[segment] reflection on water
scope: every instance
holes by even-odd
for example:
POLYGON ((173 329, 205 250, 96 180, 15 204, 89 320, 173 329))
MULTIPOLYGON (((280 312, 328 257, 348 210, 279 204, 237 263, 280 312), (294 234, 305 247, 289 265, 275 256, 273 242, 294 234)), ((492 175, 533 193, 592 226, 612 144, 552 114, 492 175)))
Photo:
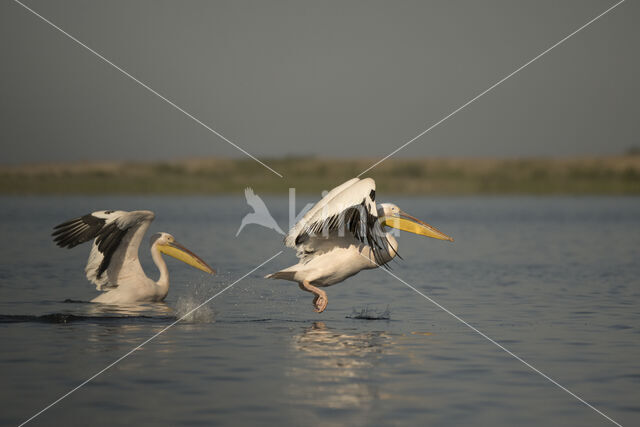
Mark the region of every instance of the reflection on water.
POLYGON ((102 325, 98 328, 89 328, 86 336, 86 340, 89 345, 86 351, 109 352, 120 349, 130 349, 135 346, 140 344, 145 341, 141 338, 150 333, 148 325, 139 325, 123 323, 118 323, 106 326, 102 325))
MULTIPOLYGON (((172 322, 175 317, 173 309, 164 303, 137 304, 99 304, 93 303, 87 304, 85 320, 98 322, 98 327, 87 329, 86 341, 89 345, 87 350, 94 352, 122 352, 142 343, 145 337, 150 337, 172 322)), ((163 333, 154 340, 154 352, 166 352, 171 350, 170 336, 163 333)))
POLYGON ((382 356, 391 354, 395 340, 392 335, 383 331, 371 331, 350 334, 327 327, 324 322, 315 322, 309 327, 305 328, 303 332, 293 337, 292 345, 296 359, 288 368, 287 375, 290 379, 289 394, 300 404, 305 404, 336 409, 361 408, 370 407, 379 397, 378 387, 369 378, 382 356))
POLYGON ((86 315, 99 317, 104 316, 142 316, 155 317, 160 316, 162 317, 173 316, 174 314, 173 310, 165 302, 157 302, 159 303, 139 304, 111 304, 91 303, 87 304, 86 315))

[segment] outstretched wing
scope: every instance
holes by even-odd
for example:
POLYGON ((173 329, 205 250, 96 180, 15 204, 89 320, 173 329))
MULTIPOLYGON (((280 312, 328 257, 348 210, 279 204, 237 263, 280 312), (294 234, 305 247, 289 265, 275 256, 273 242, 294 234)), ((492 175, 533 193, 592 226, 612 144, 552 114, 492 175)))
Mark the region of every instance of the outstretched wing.
POLYGON ((81 217, 70 220, 55 227, 52 235, 56 244, 61 247, 71 248, 88 241, 94 239, 93 245, 85 271, 89 281, 95 284, 98 290, 104 290, 117 287, 117 277, 125 262, 129 263, 132 269, 141 270, 138 259, 138 249, 143 236, 154 217, 153 212, 149 211, 97 211, 81 217))
POLYGON ((361 179, 357 178, 353 178, 338 186, 331 190, 304 215, 302 219, 295 224, 288 233, 285 239, 285 245, 294 248, 296 245, 296 238, 313 222, 313 218, 328 205, 335 196, 361 179))
POLYGON ((373 252, 376 262, 380 265, 386 265, 383 255, 387 248, 386 237, 378 220, 377 209, 375 201, 375 181, 370 178, 361 179, 353 178, 332 190, 309 211, 290 231, 285 239, 285 244, 290 247, 298 247, 305 244, 305 251, 311 249, 308 243, 313 238, 314 244, 321 247, 323 238, 345 235, 349 234, 359 241, 367 244, 373 252))

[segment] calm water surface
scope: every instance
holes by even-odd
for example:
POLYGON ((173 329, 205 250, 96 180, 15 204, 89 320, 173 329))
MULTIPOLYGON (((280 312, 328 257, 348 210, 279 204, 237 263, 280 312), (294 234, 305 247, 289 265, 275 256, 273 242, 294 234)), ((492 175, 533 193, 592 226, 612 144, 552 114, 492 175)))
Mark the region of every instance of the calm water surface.
MULTIPOLYGON (((367 271, 328 289, 329 307, 323 314, 313 313, 310 296, 291 283, 261 279, 266 274, 295 263, 294 251, 288 250, 189 317, 35 419, 32 425, 226 425, 247 424, 278 425, 609 425, 608 421, 504 352, 399 281, 381 271, 367 271), (389 305, 390 320, 367 320, 347 318, 356 309, 384 310, 389 305)), ((242 217, 249 209, 239 197, 66 197, 0 198, 0 342, 0 425, 17 425, 282 249, 281 235, 254 225, 234 237, 242 217), (168 231, 220 271, 212 278, 170 259, 171 287, 166 303, 139 307, 105 307, 84 303, 97 294, 82 274, 90 246, 66 250, 57 248, 49 237, 53 224, 98 209, 151 209, 157 213, 150 232, 168 231)), ((510 198, 484 197, 480 198, 393 198, 402 208, 455 237, 454 244, 404 234, 399 238, 402 261, 392 264, 394 273, 624 425, 640 425, 640 198, 510 198)), ((288 210, 286 198, 264 198, 282 228, 287 228, 288 210)), ((146 242, 141 253, 146 272, 156 277, 146 242)))

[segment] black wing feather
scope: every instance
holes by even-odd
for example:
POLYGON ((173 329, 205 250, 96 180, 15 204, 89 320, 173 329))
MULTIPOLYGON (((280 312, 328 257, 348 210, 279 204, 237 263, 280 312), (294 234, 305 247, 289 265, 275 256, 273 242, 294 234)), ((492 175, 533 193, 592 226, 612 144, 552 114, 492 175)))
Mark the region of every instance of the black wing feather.
POLYGON ((52 235, 56 244, 61 247, 72 248, 80 244, 96 238, 102 229, 106 221, 105 219, 95 217, 89 214, 79 218, 76 218, 56 226, 52 235))
MULTIPOLYGON (((302 232, 296 237, 295 244, 298 245, 307 241, 311 235, 316 236, 329 235, 330 232, 343 230, 349 232, 359 241, 368 245, 372 250, 376 263, 380 266, 389 268, 383 257, 383 252, 387 250, 388 241, 384 232, 376 216, 369 211, 366 198, 361 203, 350 207, 337 214, 311 224, 302 232)), ((371 198, 375 198, 375 193, 373 193, 371 198)))
MULTIPOLYGON (((99 251, 103 254, 103 259, 98 269, 97 274, 98 279, 106 271, 113 255, 127 233, 129 229, 120 229, 114 221, 105 226, 107 219, 95 217, 91 213, 83 216, 63 223, 56 226, 52 235, 56 244, 61 247, 72 248, 80 244, 94 239, 99 251)), ((109 213, 112 211, 108 211, 104 213, 109 213)))
POLYGON ((114 222, 103 228, 96 239, 96 245, 98 246, 98 250, 104 255, 97 272, 97 277, 100 278, 109 265, 112 257, 115 252, 128 231, 128 229, 123 230, 117 227, 116 223, 114 222))

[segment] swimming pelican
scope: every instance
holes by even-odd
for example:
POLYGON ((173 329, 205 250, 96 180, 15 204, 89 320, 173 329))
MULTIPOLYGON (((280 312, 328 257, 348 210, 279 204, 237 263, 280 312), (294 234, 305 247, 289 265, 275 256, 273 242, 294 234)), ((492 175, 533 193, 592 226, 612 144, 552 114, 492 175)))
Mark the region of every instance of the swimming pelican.
POLYGON ((397 255, 398 243, 392 235, 384 230, 386 226, 417 234, 442 240, 454 241, 453 239, 435 228, 400 210, 398 206, 389 203, 375 204, 375 181, 370 178, 361 179, 353 178, 332 190, 306 213, 303 217, 289 232, 285 238, 285 246, 297 248, 298 264, 266 276, 266 278, 290 280, 298 283, 301 289, 314 294, 313 304, 317 313, 324 311, 328 302, 326 292, 318 288, 334 285, 350 277, 363 270, 386 266, 397 255))
POLYGON ((156 233, 150 238, 152 259, 160 271, 159 281, 155 282, 146 276, 139 261, 138 252, 141 241, 154 217, 154 213, 150 211, 108 211, 95 212, 63 223, 55 227, 52 235, 56 244, 61 247, 71 248, 94 238, 93 244, 85 270, 87 279, 96 285, 97 290, 105 292, 92 300, 92 302, 117 304, 127 303, 156 302, 164 300, 169 291, 169 278, 167 266, 160 253, 171 256, 210 274, 216 274, 203 260, 175 241, 174 237, 167 233, 156 233))

